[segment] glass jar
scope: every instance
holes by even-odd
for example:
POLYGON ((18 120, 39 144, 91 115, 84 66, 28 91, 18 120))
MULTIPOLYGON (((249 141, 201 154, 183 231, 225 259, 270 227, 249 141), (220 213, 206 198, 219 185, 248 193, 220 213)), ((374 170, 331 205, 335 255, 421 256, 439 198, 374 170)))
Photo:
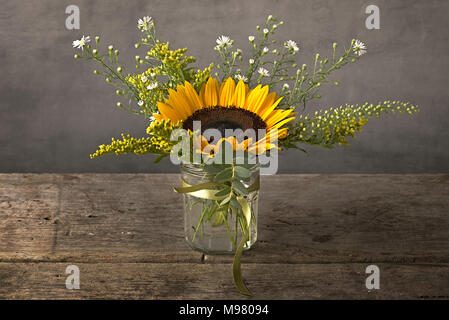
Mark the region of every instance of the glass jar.
POLYGON ((204 189, 183 193, 184 203, 185 237, 189 246, 195 250, 208 254, 219 254, 234 253, 245 235, 247 240, 244 245, 244 250, 250 249, 257 239, 258 200, 260 175, 260 167, 258 163, 253 165, 246 165, 245 178, 241 178, 233 172, 240 172, 232 165, 217 165, 181 164, 181 171, 182 183, 184 187, 198 186, 203 185, 204 189), (220 188, 232 188, 232 181, 225 181, 220 184, 216 184, 217 175, 224 170, 231 171, 234 184, 238 184, 241 190, 242 185, 248 190, 244 193, 238 193, 234 191, 235 198, 225 204, 227 200, 226 189, 220 193, 220 188))

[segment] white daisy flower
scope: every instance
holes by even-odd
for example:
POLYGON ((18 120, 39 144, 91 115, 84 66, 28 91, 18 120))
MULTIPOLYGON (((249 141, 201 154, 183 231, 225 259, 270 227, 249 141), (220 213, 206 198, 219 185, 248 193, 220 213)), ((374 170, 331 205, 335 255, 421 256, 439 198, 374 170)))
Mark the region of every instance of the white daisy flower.
POLYGON ((285 48, 290 49, 288 50, 292 50, 296 52, 299 50, 299 49, 296 42, 292 40, 288 40, 285 44, 285 48))
POLYGON ((288 85, 290 84, 284 83, 283 88, 285 89, 289 89, 290 86, 288 85))
POLYGON ((255 60, 254 62, 254 59, 249 59, 249 64, 252 64, 250 65, 254 64, 255 60))
POLYGON ((156 88, 158 85, 158 83, 156 82, 153 83, 148 85, 147 88, 148 90, 152 90, 156 88))
POLYGON ((248 39, 251 43, 252 42, 255 40, 255 37, 253 36, 249 36, 248 39))
POLYGON ((359 40, 355 40, 355 42, 352 49, 359 57, 367 52, 367 48, 365 44, 359 40))
POLYGON ((266 77, 270 76, 270 75, 267 69, 266 69, 262 67, 261 66, 258 70, 258 73, 262 76, 266 77))
POLYGON ((147 16, 144 17, 138 20, 138 29, 142 31, 148 31, 153 27, 154 23, 151 17, 147 16))
POLYGON ((264 28, 263 31, 264 34, 268 34, 269 30, 266 28, 264 28))
POLYGON ((144 104, 144 101, 142 100, 141 99, 138 103, 138 104, 141 108, 144 104))
POLYGON ((243 82, 247 82, 248 80, 248 78, 242 75, 238 74, 234 77, 239 81, 239 80, 243 80, 243 82))
POLYGON ((72 42, 73 47, 76 48, 84 50, 84 46, 88 43, 90 42, 90 36, 85 37, 84 34, 80 40, 76 40, 72 42))
POLYGON ((231 46, 231 41, 230 37, 222 35, 216 41, 219 47, 226 47, 231 46))
POLYGON ((141 78, 142 83, 143 83, 147 82, 148 79, 144 74, 141 78))
POLYGON ((266 47, 264 47, 263 50, 264 53, 266 53, 270 50, 266 47))

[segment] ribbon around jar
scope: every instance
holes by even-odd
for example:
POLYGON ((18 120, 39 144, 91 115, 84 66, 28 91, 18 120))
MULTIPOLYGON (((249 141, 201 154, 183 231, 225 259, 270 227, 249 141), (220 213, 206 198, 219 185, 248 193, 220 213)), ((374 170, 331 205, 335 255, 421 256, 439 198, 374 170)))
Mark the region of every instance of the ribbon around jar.
MULTIPOLYGON (((236 250, 232 267, 233 273, 233 279, 236 286, 240 293, 247 295, 253 295, 251 293, 243 281, 241 273, 241 256, 242 256, 245 243, 249 240, 252 214, 251 208, 244 196, 238 196, 236 199, 240 205, 246 221, 246 230, 242 230, 242 239, 236 250)), ((174 190, 178 193, 187 194, 194 197, 202 199, 217 201, 225 199, 228 195, 216 196, 217 190, 213 188, 220 186, 220 184, 212 181, 203 183, 196 185, 189 185, 183 178, 182 183, 182 187, 174 187, 174 190)), ((247 188, 248 192, 258 191, 260 187, 260 177, 257 178, 255 182, 247 188)))

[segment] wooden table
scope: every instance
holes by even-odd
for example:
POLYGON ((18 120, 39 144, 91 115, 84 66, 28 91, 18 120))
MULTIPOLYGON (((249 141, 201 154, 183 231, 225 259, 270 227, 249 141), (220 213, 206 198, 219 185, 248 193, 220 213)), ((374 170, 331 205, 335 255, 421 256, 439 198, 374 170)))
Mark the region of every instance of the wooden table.
MULTIPOLYGON (((179 182, 179 175, 151 174, 0 174, 0 298, 5 299, 97 299, 210 299, 247 298, 237 293, 232 281, 231 270, 232 256, 205 256, 190 249, 184 241, 181 196, 171 191, 179 182), (68 290, 65 285, 66 269, 71 264, 80 268, 80 290, 68 290)), ((282 175, 262 177, 259 219, 259 241, 255 248, 245 253, 242 262, 243 275, 254 294, 253 299, 380 299, 410 299, 449 298, 449 175, 282 175), (365 285, 366 267, 374 264, 380 268, 380 289, 368 290, 365 285)))

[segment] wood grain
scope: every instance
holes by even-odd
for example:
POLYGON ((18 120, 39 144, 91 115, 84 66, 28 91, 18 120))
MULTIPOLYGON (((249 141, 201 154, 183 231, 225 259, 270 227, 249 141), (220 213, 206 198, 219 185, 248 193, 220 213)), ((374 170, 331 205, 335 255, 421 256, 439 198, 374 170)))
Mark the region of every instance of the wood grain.
MULTIPOLYGON (((230 270, 231 256, 205 256, 190 249, 184 241, 181 196, 172 191, 172 187, 179 184, 179 175, 147 174, 0 174, 0 298, 240 298, 233 288, 230 270), (70 264, 79 265, 85 280, 83 289, 76 293, 65 290, 65 267, 70 264)), ((245 253, 243 260, 245 277, 258 298, 404 298, 449 297, 448 265, 449 261, 449 175, 282 175, 262 177, 259 219, 259 241, 253 249, 245 253), (365 267, 370 264, 381 266, 383 288, 379 291, 369 293, 364 289, 365 267)))

